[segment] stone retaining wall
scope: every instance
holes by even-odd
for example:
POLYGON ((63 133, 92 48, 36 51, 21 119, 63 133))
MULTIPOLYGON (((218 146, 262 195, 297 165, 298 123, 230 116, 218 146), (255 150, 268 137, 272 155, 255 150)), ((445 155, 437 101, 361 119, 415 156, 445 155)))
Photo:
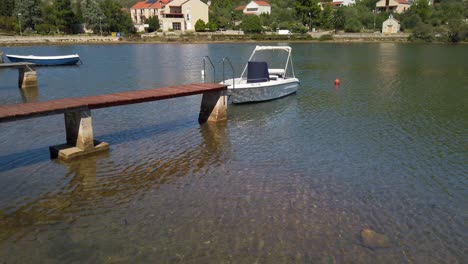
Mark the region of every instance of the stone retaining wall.
POLYGON ((22 36, 24 37, 16 36, 0 36, 0 44, 4 43, 13 44, 17 43, 17 44, 40 43, 70 43, 77 42, 75 43, 98 42, 115 42, 119 41, 119 38, 113 37, 89 36, 76 36, 70 35, 72 36, 22 36))

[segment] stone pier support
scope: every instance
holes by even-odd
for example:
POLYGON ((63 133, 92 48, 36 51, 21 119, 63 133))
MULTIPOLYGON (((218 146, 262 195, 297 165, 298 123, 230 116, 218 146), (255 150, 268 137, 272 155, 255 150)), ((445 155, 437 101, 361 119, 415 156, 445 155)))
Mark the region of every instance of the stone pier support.
POLYGON ((60 145, 50 147, 50 153, 52 159, 58 158, 62 160, 68 160, 77 157, 97 152, 108 150, 110 144, 94 140, 91 115, 91 112, 88 108, 80 111, 66 112, 64 114, 65 119, 66 139, 67 143, 60 145))
POLYGON ((32 89, 32 88, 36 89, 38 85, 37 79, 37 75, 35 70, 28 66, 23 66, 25 67, 20 67, 18 68, 19 72, 19 76, 18 81, 19 88, 24 90, 27 89, 32 89))
POLYGON ((199 123, 224 121, 227 120, 227 100, 226 91, 217 91, 215 92, 204 93, 202 99, 199 117, 199 123))

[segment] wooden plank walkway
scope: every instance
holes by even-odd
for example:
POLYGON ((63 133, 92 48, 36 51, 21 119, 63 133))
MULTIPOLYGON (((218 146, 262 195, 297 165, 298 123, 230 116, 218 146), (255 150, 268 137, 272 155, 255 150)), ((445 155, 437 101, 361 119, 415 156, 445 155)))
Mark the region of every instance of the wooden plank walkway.
POLYGON ((20 62, 18 63, 0 63, 0 68, 15 68, 28 66, 32 66, 36 65, 34 63, 24 62, 20 62))
POLYGON ((68 98, 49 101, 0 106, 0 123, 14 121, 24 119, 57 114, 68 112, 78 111, 86 109, 94 109, 117 106, 146 102, 193 95, 226 90, 226 85, 211 83, 203 83, 199 84, 193 84, 178 86, 173 86, 153 89, 132 91, 103 95, 91 96, 76 98, 68 98))

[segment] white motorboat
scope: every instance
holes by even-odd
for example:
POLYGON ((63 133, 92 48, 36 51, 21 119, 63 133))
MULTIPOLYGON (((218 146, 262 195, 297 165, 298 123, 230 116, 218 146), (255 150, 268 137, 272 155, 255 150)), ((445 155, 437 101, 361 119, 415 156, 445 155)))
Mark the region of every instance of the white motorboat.
POLYGON ((228 79, 223 82, 228 85, 228 94, 230 102, 237 104, 242 103, 267 101, 283 97, 296 92, 300 83, 295 76, 291 55, 292 48, 288 46, 256 46, 249 59, 248 62, 239 78, 228 79), (287 61, 284 63, 284 58, 287 61))

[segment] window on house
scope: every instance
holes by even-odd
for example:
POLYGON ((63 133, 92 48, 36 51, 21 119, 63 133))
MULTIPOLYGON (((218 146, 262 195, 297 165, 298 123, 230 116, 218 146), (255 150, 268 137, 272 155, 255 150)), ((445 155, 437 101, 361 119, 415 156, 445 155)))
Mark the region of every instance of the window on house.
POLYGON ((181 30, 181 23, 179 22, 173 22, 172 25, 173 30, 181 30))
POLYGON ((182 13, 181 7, 170 7, 170 13, 182 13))
POLYGON ((258 11, 258 8, 247 8, 247 12, 254 12, 258 11))

